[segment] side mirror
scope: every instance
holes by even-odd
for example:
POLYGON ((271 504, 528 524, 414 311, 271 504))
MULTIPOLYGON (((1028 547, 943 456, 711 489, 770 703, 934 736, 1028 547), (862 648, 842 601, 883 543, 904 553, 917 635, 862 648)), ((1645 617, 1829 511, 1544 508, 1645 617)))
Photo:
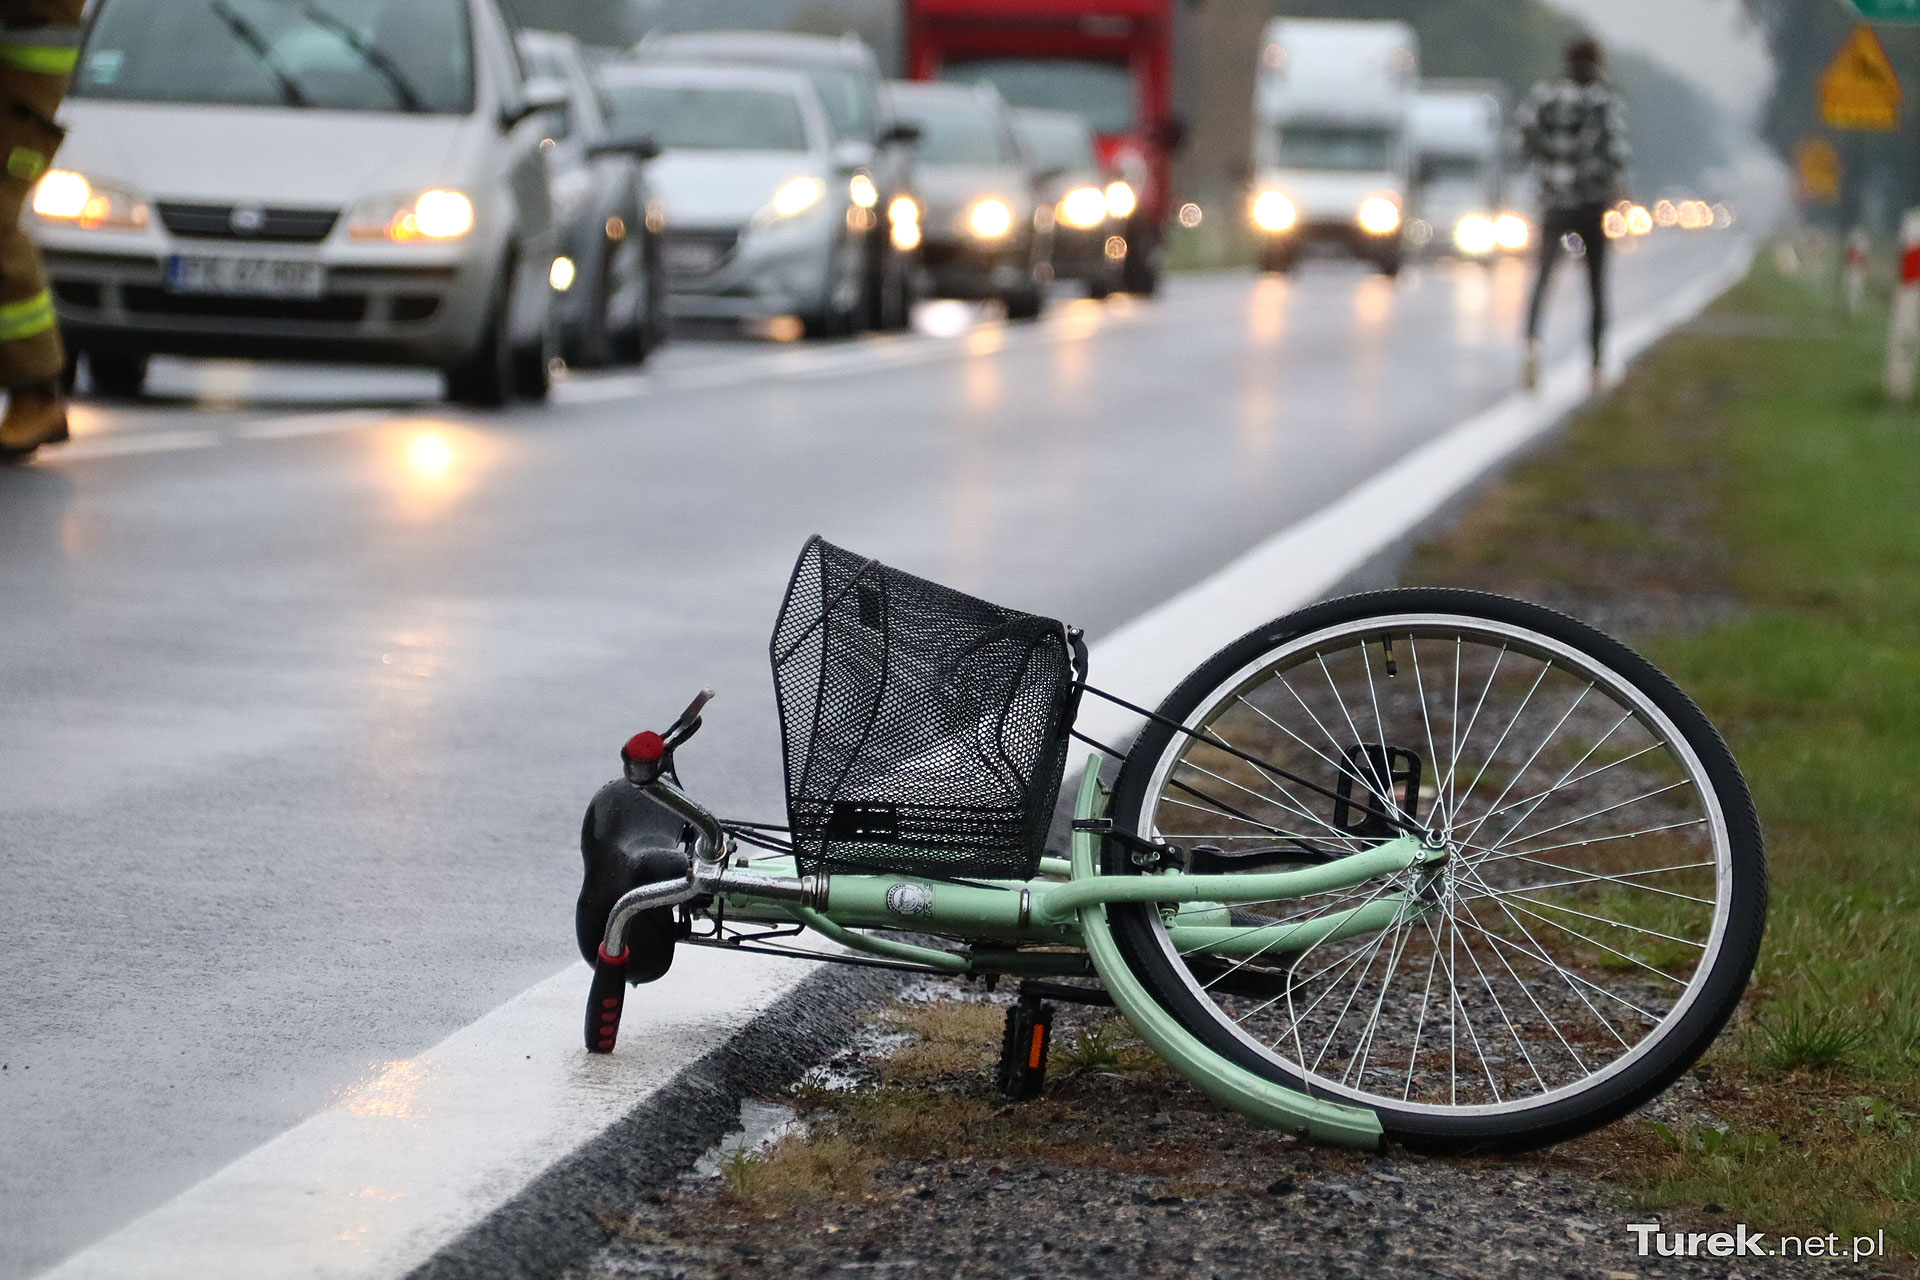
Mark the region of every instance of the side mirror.
POLYGON ((661 154, 661 148, 651 134, 640 134, 626 137, 610 139, 594 144, 587 148, 587 156, 594 159, 615 155, 625 155, 642 162, 652 160, 661 154))
POLYGON ((1155 146, 1170 153, 1176 153, 1183 149, 1187 137, 1188 127, 1186 120, 1178 115, 1168 115, 1160 120, 1153 128, 1151 138, 1155 146))
POLYGON ((510 130, 529 117, 541 112, 558 110, 570 105, 570 96, 564 84, 551 78, 536 78, 528 81, 523 87, 518 104, 502 108, 500 119, 502 129, 510 130))
POLYGON ((923 135, 920 125, 904 121, 899 121, 892 124, 879 136, 880 145, 910 145, 918 143, 923 135))

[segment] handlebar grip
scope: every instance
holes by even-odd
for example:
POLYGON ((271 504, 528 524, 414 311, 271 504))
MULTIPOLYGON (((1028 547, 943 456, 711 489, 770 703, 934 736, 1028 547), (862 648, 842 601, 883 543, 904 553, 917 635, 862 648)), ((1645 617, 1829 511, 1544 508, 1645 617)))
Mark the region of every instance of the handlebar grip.
POLYGON ((611 1053, 615 1046, 627 987, 626 979, 629 951, 624 951, 616 958, 609 958, 602 945, 595 966, 585 1018, 585 1042, 588 1053, 611 1053))

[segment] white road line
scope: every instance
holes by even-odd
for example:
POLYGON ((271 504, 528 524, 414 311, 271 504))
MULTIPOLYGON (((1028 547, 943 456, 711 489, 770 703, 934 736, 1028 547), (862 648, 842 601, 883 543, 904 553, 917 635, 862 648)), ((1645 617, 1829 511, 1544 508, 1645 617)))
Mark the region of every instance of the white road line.
MULTIPOLYGON (((393 1063, 340 1101, 43 1275, 43 1280, 385 1280, 402 1275, 518 1193, 545 1169, 586 1142, 787 992, 811 970, 807 963, 686 948, 668 981, 645 989, 627 1008, 620 1049, 608 1058, 590 1058, 579 1045, 588 970, 577 964, 523 993, 418 1057, 393 1063)), ((1540 394, 1511 396, 1093 646, 1092 674, 1102 686, 1150 705, 1214 650, 1251 627, 1317 597, 1579 403, 1586 372, 1575 359, 1555 367, 1540 394)), ((1622 330, 1615 346, 1623 361, 1699 310, 1743 272, 1752 250, 1744 241, 1719 268, 1622 330)), ((1132 725, 1090 699, 1081 720, 1092 736, 1124 737, 1132 725)))
POLYGON ((163 1206, 50 1270, 42 1280, 346 1280, 402 1276, 518 1191, 538 1174, 649 1097, 815 970, 809 962, 682 948, 670 981, 639 990, 628 1004, 618 1051, 590 1057, 580 1045, 590 970, 579 963, 530 989, 416 1058, 390 1063, 331 1107, 239 1159, 163 1206))

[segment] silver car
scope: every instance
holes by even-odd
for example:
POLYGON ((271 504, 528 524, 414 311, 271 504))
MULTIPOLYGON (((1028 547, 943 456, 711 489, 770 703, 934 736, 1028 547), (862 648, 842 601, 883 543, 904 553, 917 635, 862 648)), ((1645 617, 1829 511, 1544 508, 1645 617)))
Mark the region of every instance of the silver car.
POLYGON ((905 328, 920 285, 918 210, 912 176, 914 131, 892 120, 881 73, 873 51, 855 35, 834 37, 786 32, 720 30, 651 33, 632 49, 635 60, 653 63, 757 66, 801 72, 813 82, 833 132, 837 158, 850 172, 849 186, 854 203, 867 211, 860 219, 866 223, 863 293, 864 325, 881 330, 905 328))
POLYGON ((641 146, 613 135, 598 77, 575 36, 557 32, 522 30, 516 40, 531 87, 565 95, 565 107, 541 113, 559 250, 550 274, 561 354, 570 365, 593 366, 640 362, 664 340, 666 327, 657 230, 649 224, 650 196, 643 163, 655 150, 649 139, 641 146))
POLYGON ((894 83, 891 97, 901 120, 918 127, 916 179, 923 204, 923 255, 933 294, 950 297, 1001 300, 1012 320, 1036 319, 1044 307, 1053 221, 1052 206, 1039 198, 1033 170, 1015 135, 1006 104, 990 85, 971 86, 947 83, 894 83))
POLYGON ((601 73, 618 134, 648 133, 661 151, 649 167, 648 180, 664 220, 661 248, 670 315, 733 320, 796 315, 810 334, 842 334, 854 327, 862 298, 865 209, 852 202, 847 172, 836 159, 828 120, 810 79, 795 72, 726 67, 657 66, 615 63, 601 73))
POLYGON ((151 353, 423 364, 443 368, 451 397, 483 405, 546 392, 551 351, 549 278, 556 248, 537 112, 559 105, 525 93, 508 26, 492 0, 103 0, 93 16, 62 117, 70 132, 57 164, 36 186, 25 223, 42 248, 68 345, 84 357, 97 391, 138 395, 151 353))

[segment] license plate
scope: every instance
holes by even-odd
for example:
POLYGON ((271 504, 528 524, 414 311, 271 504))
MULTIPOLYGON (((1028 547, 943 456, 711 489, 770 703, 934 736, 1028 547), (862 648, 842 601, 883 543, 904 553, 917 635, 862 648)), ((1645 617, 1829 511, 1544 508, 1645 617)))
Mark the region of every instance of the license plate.
POLYGON ((692 242, 668 242, 662 245, 662 262, 665 269, 675 274, 694 275, 711 272, 719 266, 726 254, 726 249, 717 244, 696 241, 692 242))
POLYGON ((296 259, 178 255, 170 259, 166 280, 168 290, 172 293, 312 299, 323 295, 326 277, 321 263, 296 259))

